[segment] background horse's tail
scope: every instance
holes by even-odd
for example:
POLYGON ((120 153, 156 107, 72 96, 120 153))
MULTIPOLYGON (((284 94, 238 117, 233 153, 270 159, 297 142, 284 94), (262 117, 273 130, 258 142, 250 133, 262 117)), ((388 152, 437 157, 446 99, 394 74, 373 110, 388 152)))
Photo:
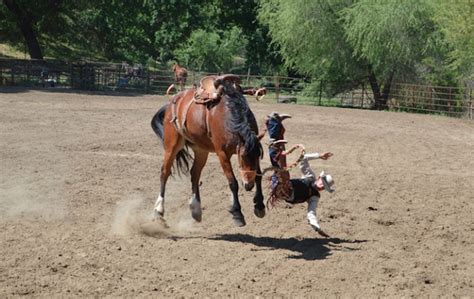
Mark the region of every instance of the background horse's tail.
MULTIPOLYGON (((160 108, 153 118, 151 122, 151 126, 155 133, 161 140, 163 143, 164 139, 164 128, 163 123, 166 110, 170 104, 167 104, 160 108)), ((188 153, 187 146, 182 149, 177 153, 176 160, 176 168, 179 176, 182 173, 189 173, 189 161, 192 160, 192 156, 188 153)))

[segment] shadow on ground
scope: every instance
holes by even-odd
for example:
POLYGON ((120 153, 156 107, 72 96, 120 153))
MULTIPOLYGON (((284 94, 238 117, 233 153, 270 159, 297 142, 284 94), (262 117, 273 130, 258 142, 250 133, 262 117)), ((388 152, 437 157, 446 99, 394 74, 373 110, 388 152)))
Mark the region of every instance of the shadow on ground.
POLYGON ((333 250, 340 251, 355 251, 360 249, 345 246, 342 244, 354 244, 367 242, 367 240, 350 240, 335 238, 307 238, 301 239, 293 238, 258 237, 246 234, 223 234, 208 238, 209 240, 213 240, 244 243, 267 248, 267 250, 277 250, 282 249, 294 252, 295 253, 287 257, 294 259, 319 260, 327 258, 333 250))

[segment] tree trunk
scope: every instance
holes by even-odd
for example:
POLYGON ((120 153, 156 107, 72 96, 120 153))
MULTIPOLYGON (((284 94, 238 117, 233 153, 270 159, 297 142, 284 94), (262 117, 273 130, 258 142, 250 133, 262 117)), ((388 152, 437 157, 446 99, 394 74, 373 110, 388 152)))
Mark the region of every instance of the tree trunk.
POLYGON ((383 104, 386 108, 387 107, 388 97, 390 93, 392 82, 394 75, 395 71, 393 70, 391 70, 389 75, 384 84, 383 90, 382 93, 382 98, 383 104))
POLYGON ((368 69, 368 79, 371 86, 373 92, 375 105, 373 109, 382 110, 387 108, 388 97, 390 92, 391 86, 395 71, 393 69, 390 73, 383 86, 382 94, 380 90, 380 86, 374 73, 371 66, 369 64, 368 69))
POLYGON ((381 103, 382 97, 381 99, 380 87, 374 72, 373 71, 371 66, 369 64, 368 69, 368 79, 371 86, 374 97, 374 109, 380 110, 383 109, 381 103))
POLYGON ((17 4, 14 0, 2 0, 8 9, 12 12, 16 19, 18 25, 27 45, 29 54, 32 59, 43 59, 43 55, 35 33, 33 29, 33 20, 32 16, 28 15, 21 11, 21 10, 17 4))

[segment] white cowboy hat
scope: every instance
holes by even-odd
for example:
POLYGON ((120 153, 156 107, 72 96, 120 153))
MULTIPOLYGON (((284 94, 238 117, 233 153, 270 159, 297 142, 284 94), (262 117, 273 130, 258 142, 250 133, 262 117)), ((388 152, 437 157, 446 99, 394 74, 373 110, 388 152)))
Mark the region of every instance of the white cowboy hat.
POLYGON ((323 170, 320 174, 320 176, 322 180, 325 190, 331 193, 335 191, 335 189, 331 188, 334 184, 335 183, 333 177, 329 174, 325 174, 325 173, 323 170))

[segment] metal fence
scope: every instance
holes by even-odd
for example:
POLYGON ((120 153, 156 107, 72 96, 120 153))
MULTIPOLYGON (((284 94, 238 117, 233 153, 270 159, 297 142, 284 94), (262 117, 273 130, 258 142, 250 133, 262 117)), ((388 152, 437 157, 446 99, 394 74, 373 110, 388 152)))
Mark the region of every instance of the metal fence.
POLYGON ((392 88, 388 103, 388 107, 395 110, 422 113, 440 114, 455 117, 473 118, 473 107, 472 88, 466 87, 451 87, 397 83, 392 88))
MULTIPOLYGON (((173 72, 163 65, 159 65, 153 68, 147 68, 139 66, 131 68, 124 67, 124 64, 82 61, 76 62, 71 62, 56 60, 38 60, 0 59, 0 86, 30 86, 44 88, 70 88, 88 90, 99 90, 130 91, 143 93, 164 94, 174 80, 173 72)), ((328 94, 324 91, 333 83, 320 80, 312 81, 299 78, 280 76, 265 76, 245 74, 240 74, 243 87, 265 87, 267 91, 267 99, 280 103, 287 103, 369 109, 374 108, 374 98, 372 92, 367 83, 362 83, 357 86, 352 85, 349 91, 337 94, 328 94)), ((388 101, 388 108, 392 110, 422 113, 431 113, 442 114, 447 116, 473 118, 472 88, 447 87, 396 83, 392 86, 388 101)), ((187 87, 198 83, 201 78, 206 75, 214 75, 213 73, 197 72, 190 70, 188 74, 187 87)), ((339 88, 328 88, 334 90, 339 88)))

